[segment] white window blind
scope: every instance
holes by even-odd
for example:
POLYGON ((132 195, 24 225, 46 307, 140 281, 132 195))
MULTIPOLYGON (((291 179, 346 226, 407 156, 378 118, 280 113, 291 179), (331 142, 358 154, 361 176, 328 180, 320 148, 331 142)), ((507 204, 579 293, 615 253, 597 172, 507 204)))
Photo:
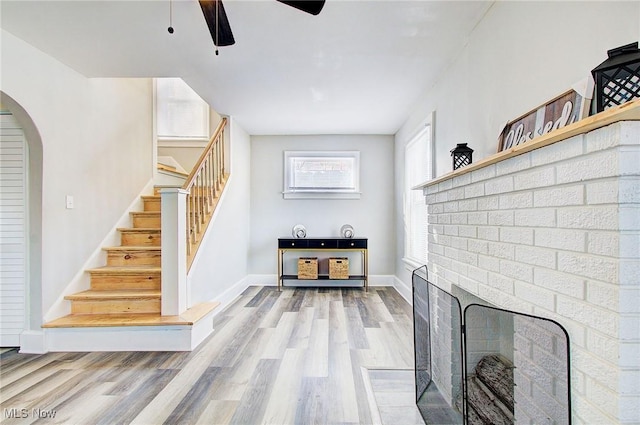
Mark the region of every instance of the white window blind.
POLYGON ((195 140, 209 140, 209 107, 181 78, 161 78, 156 80, 156 122, 158 138, 166 140, 195 140))
POLYGON ((350 198, 359 198, 359 152, 355 151, 286 151, 284 155, 284 198, 320 197, 329 198, 333 197, 350 198))
POLYGON ((428 180, 432 176, 431 139, 431 126, 429 125, 411 140, 410 140, 405 149, 405 174, 404 178, 405 184, 404 194, 405 246, 405 260, 414 266, 424 265, 427 261, 427 207, 425 203, 425 198, 421 190, 412 190, 415 186, 428 180))

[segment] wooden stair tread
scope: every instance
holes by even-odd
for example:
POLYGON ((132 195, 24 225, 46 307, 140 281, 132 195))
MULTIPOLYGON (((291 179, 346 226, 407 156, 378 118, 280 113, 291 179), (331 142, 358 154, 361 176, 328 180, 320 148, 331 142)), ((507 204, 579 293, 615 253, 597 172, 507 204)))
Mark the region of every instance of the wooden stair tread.
POLYGON ((220 302, 209 302, 199 304, 189 309, 180 315, 170 316, 164 316, 157 314, 73 314, 65 316, 42 325, 43 328, 97 327, 136 326, 157 326, 180 325, 192 325, 204 317, 220 305, 220 302))
POLYGON ((132 227, 130 228, 118 228, 117 230, 121 232, 138 233, 151 233, 156 232, 158 233, 162 230, 159 228, 138 228, 132 227))
POLYGON ((152 273, 161 272, 161 267, 147 266, 105 266, 86 270, 91 273, 116 274, 129 274, 152 273))
POLYGON ((128 213, 133 216, 150 216, 154 217, 162 215, 160 211, 133 211, 128 213))
POLYGON ((131 245, 133 246, 121 246, 103 247, 102 249, 105 251, 161 251, 161 247, 159 246, 148 246, 150 245, 144 246, 146 245, 135 246, 131 245))
POLYGON ((88 290, 65 296, 65 299, 74 301, 83 300, 103 300, 126 299, 143 300, 141 299, 157 298, 161 298, 161 291, 154 289, 130 289, 108 290, 92 290, 88 290))

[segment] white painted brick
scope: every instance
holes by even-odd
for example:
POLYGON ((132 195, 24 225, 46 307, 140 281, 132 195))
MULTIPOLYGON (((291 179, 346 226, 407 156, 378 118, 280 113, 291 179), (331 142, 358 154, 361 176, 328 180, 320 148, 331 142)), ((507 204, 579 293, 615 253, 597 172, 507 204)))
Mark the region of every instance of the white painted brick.
POLYGON ((463 224, 467 224, 467 213, 455 213, 450 215, 451 220, 451 224, 459 224, 457 225, 463 224))
POLYGON ((444 227, 445 235, 458 236, 458 226, 456 225, 445 225, 444 227))
POLYGON ((516 262, 507 260, 500 260, 500 272, 504 275, 512 278, 530 283, 534 282, 533 281, 533 267, 516 262))
POLYGON ((618 400, 619 402, 619 409, 620 413, 619 418, 620 422, 626 424, 639 423, 640 415, 640 396, 635 395, 633 396, 620 396, 618 400))
POLYGON ((597 129, 586 134, 586 153, 605 150, 618 146, 620 141, 620 126, 616 124, 603 128, 597 129))
POLYGON ((453 178, 452 181, 452 186, 453 188, 470 185, 471 181, 471 174, 469 173, 464 173, 466 174, 459 175, 453 178))
POLYGON ((638 395, 640 388, 640 370, 633 370, 629 371, 622 371, 620 378, 620 395, 638 395))
POLYGON ((619 180, 619 197, 618 201, 622 204, 630 204, 634 203, 636 204, 640 204, 640 178, 630 178, 626 177, 619 180))
POLYGON ((603 334, 599 332, 589 329, 587 329, 587 349, 593 354, 604 359, 618 359, 619 355, 619 346, 617 338, 603 334))
POLYGON ((447 202, 443 204, 444 212, 445 213, 457 212, 458 210, 458 202, 447 202))
POLYGON ((438 184, 432 184, 427 186, 422 190, 427 194, 434 194, 440 191, 439 186, 438 184))
POLYGON ((488 242, 480 240, 469 240, 468 243, 468 249, 470 252, 481 253, 485 254, 488 253, 488 242))
MULTIPOLYGON (((517 268, 523 274, 520 276, 513 276, 516 280, 514 284, 515 296, 521 299, 551 311, 555 310, 555 295, 549 290, 531 285, 532 279, 532 270, 527 270, 525 267, 521 266, 517 268), (530 273, 531 277, 526 276, 524 275, 530 273), (525 280, 530 283, 523 282, 519 280, 525 280)), ((511 271, 508 273, 503 267, 502 272, 509 276, 511 271)), ((505 265, 503 260, 500 265, 505 265)))
POLYGON ((621 258, 631 258, 640 259, 640 230, 639 232, 627 233, 623 233, 619 235, 620 243, 620 250, 619 254, 621 258))
POLYGON ((470 212, 467 216, 467 220, 468 224, 479 225, 484 225, 488 224, 488 213, 486 212, 470 212))
POLYGON ((430 224, 437 224, 439 219, 439 217, 438 215, 428 214, 427 217, 427 223, 430 224))
POLYGON ((569 229, 546 229, 538 228, 534 230, 535 240, 535 245, 543 247, 554 248, 563 250, 585 252, 587 232, 577 229, 573 230, 569 229))
POLYGON ((506 227, 500 229, 500 242, 529 245, 533 245, 534 235, 534 228, 510 228, 506 227))
POLYGON ((640 122, 636 121, 625 121, 620 123, 620 145, 640 145, 640 122))
POLYGON ((620 331, 619 336, 621 341, 640 341, 640 314, 622 314, 620 318, 620 331))
POLYGON ((459 201, 458 205, 459 211, 469 212, 470 211, 477 211, 477 200, 473 199, 471 200, 463 200, 459 201))
POLYGON ((468 291, 472 293, 477 293, 478 291, 478 282, 475 281, 470 279, 463 276, 461 276, 458 282, 459 286, 468 291))
POLYGON ((596 380, 588 380, 587 385, 587 395, 591 401, 597 404, 599 408, 609 415, 616 416, 618 415, 617 407, 617 392, 599 384, 596 380))
POLYGON ((458 260, 459 249, 458 251, 458 249, 446 246, 445 247, 445 256, 450 259, 453 260, 458 260))
POLYGON ((597 306, 614 311, 618 311, 618 302, 619 296, 618 289, 618 285, 614 284, 610 284, 588 280, 586 284, 587 297, 586 298, 587 302, 591 303, 597 306))
POLYGON ((535 227, 556 227, 556 210, 549 208, 538 208, 534 209, 514 210, 514 223, 516 226, 535 227))
POLYGON ((618 270, 618 265, 616 261, 612 259, 589 255, 559 251, 558 254, 558 270, 576 275, 611 283, 617 283, 619 275, 618 270))
POLYGON ((495 241, 499 241, 499 227, 491 227, 481 226, 483 227, 478 227, 478 238, 484 240, 495 241))
POLYGON ((553 186, 555 183, 555 168, 550 166, 548 167, 536 168, 530 171, 519 173, 514 176, 514 190, 521 190, 553 186))
POLYGON ((444 246, 436 244, 429 243, 428 246, 428 250, 430 254, 444 255, 444 246))
POLYGON ((579 371, 574 369, 575 370, 571 370, 571 388, 574 395, 579 394, 585 394, 586 390, 585 385, 586 379, 585 374, 579 371))
POLYGON ((478 267, 471 265, 470 264, 467 270, 468 274, 468 276, 471 278, 482 284, 486 284, 488 280, 488 271, 478 267))
POLYGON ((430 224, 427 226, 427 230, 429 234, 439 235, 440 234, 444 234, 444 226, 435 224, 430 224))
POLYGON ((440 203, 447 202, 448 200, 447 192, 439 192, 435 194, 436 197, 435 202, 440 203))
POLYGON ((438 203, 438 198, 437 193, 433 193, 435 194, 430 194, 425 196, 425 203, 428 205, 432 205, 438 203))
POLYGON ((606 180, 604 181, 593 181, 586 184, 586 188, 587 204, 591 205, 600 204, 612 204, 618 202, 618 180, 606 180))
POLYGON ((459 226, 459 236, 462 237, 474 239, 477 238, 477 229, 479 229, 475 226, 469 226, 459 226))
POLYGON ((515 296, 498 291, 486 285, 479 285, 479 292, 478 296, 486 300, 488 300, 494 305, 501 308, 510 309, 520 312, 531 314, 533 309, 530 303, 521 300, 515 296))
POLYGON ((584 186, 580 184, 577 185, 554 187, 534 191, 534 207, 552 207, 559 206, 584 205, 584 186))
POLYGON ((602 151, 590 155, 573 159, 569 161, 558 164, 556 168, 556 180, 558 184, 569 183, 600 178, 612 177, 618 175, 618 154, 614 151, 602 151))
POLYGON ((438 183, 438 190, 439 192, 443 192, 448 190, 452 188, 452 181, 451 179, 447 179, 438 183))
POLYGON ((524 170, 530 168, 531 164, 530 154, 526 153, 502 161, 496 164, 496 175, 498 176, 512 173, 524 170))
POLYGON ((432 204, 428 203, 427 208, 428 215, 429 214, 439 214, 444 212, 444 204, 432 204))
POLYGON ((497 257, 482 255, 478 255, 478 266, 482 269, 486 270, 490 272, 500 272, 500 261, 497 257))
POLYGON ((446 192, 447 194, 447 199, 450 201, 464 199, 464 188, 462 187, 457 187, 459 188, 452 189, 446 192))
POLYGON ((488 242, 487 248, 488 247, 487 251, 488 255, 499 258, 503 259, 514 260, 515 258, 515 246, 510 244, 506 244, 497 242, 488 242))
MULTIPOLYGON (((436 219, 435 223, 444 225, 446 224, 450 224, 451 222, 451 215, 446 213, 443 213, 433 217, 436 219)), ((431 222, 428 216, 428 222, 431 223, 431 222)))
POLYGON ((467 251, 468 241, 466 238, 458 237, 451 237, 450 246, 457 249, 463 250, 467 251))
POLYGON ((613 335, 617 333, 618 323, 615 313, 610 311, 592 306, 587 303, 561 295, 556 295, 556 309, 557 313, 567 318, 575 320, 581 323, 587 327, 591 327, 606 334, 613 335))
POLYGON ((475 170, 471 172, 471 179, 472 183, 475 183, 481 181, 487 180, 496 176, 496 169, 495 165, 489 165, 491 166, 484 167, 480 169, 475 170))
POLYGON ((487 286, 508 294, 515 294, 514 283, 514 279, 507 277, 497 273, 489 272, 487 278, 487 286))
POLYGON ((497 196, 485 196, 485 197, 478 199, 478 210, 482 211, 493 210, 498 210, 499 208, 499 197, 497 196))
POLYGON ((628 205, 623 205, 619 207, 619 229, 623 231, 627 230, 631 231, 635 231, 640 229, 640 205, 626 206, 628 205))
POLYGON ((579 299, 584 299, 585 295, 585 279, 568 274, 542 268, 534 268, 534 281, 536 285, 547 289, 579 299))
POLYGON ((618 208, 615 206, 594 206, 592 207, 576 207, 560 209, 557 212, 557 216, 558 226, 562 228, 574 228, 598 230, 618 230, 618 208))
POLYGON ((513 176, 506 176, 503 177, 492 179, 485 182, 485 194, 489 195, 512 192, 514 188, 513 176))
POLYGON ((632 342, 623 342, 620 346, 620 353, 619 364, 621 368, 631 368, 632 370, 636 370, 639 368, 640 350, 640 343, 632 342))
POLYGON ((500 195, 499 200, 499 205, 501 210, 523 208, 531 208, 533 205, 533 194, 530 192, 520 192, 516 193, 512 193, 508 194, 500 195))
POLYGON ((488 211, 488 225, 507 226, 514 226, 514 215, 513 211, 488 211))
MULTIPOLYGON (((480 197, 485 195, 484 190, 484 184, 482 183, 478 183, 476 184, 472 184, 464 187, 465 193, 465 198, 471 198, 480 197)), ((470 174, 465 174, 468 175, 470 174)))
POLYGON ((591 232, 587 234, 587 252, 593 254, 608 256, 613 256, 617 257, 619 255, 620 241, 620 234, 613 232, 591 232))
POLYGON ((575 157, 583 154, 583 135, 579 135, 566 140, 565 140, 560 143, 553 144, 540 149, 537 149, 531 152, 532 155, 531 160, 533 166, 545 165, 575 157))
POLYGON ((637 288, 621 287, 617 288, 617 292, 619 293, 619 300, 618 311, 622 314, 640 314, 640 284, 637 288))
POLYGON ((592 403, 584 397, 576 397, 572 399, 572 408, 573 414, 572 421, 572 425, 604 425, 615 424, 617 420, 615 416, 614 417, 606 415, 600 410, 598 406, 592 403))
POLYGON ((516 260, 531 265, 543 267, 550 269, 556 269, 556 256, 555 251, 549 249, 526 246, 518 245, 520 246, 516 246, 516 260))
POLYGON ((621 287, 626 286, 637 287, 638 282, 640 282, 640 262, 636 260, 623 259, 619 261, 619 284, 621 287))

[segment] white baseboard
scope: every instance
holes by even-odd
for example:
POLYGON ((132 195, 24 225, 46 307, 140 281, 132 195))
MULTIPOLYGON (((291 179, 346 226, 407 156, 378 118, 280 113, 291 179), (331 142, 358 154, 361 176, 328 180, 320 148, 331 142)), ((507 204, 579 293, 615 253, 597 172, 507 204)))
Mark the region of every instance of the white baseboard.
POLYGON ((393 286, 402 297, 411 305, 413 301, 413 289, 404 282, 394 276, 394 282, 393 286))
POLYGON ((46 341, 46 335, 44 331, 40 330, 38 331, 28 330, 20 333, 20 353, 35 354, 42 354, 47 352, 46 341))

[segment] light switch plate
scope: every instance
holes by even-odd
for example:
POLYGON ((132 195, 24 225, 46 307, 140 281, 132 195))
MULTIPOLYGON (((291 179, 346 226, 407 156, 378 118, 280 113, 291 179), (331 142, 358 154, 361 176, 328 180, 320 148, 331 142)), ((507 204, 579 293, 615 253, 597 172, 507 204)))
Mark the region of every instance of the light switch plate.
POLYGON ((66 195, 65 199, 66 201, 66 208, 69 209, 73 209, 74 207, 74 200, 72 195, 66 195))

